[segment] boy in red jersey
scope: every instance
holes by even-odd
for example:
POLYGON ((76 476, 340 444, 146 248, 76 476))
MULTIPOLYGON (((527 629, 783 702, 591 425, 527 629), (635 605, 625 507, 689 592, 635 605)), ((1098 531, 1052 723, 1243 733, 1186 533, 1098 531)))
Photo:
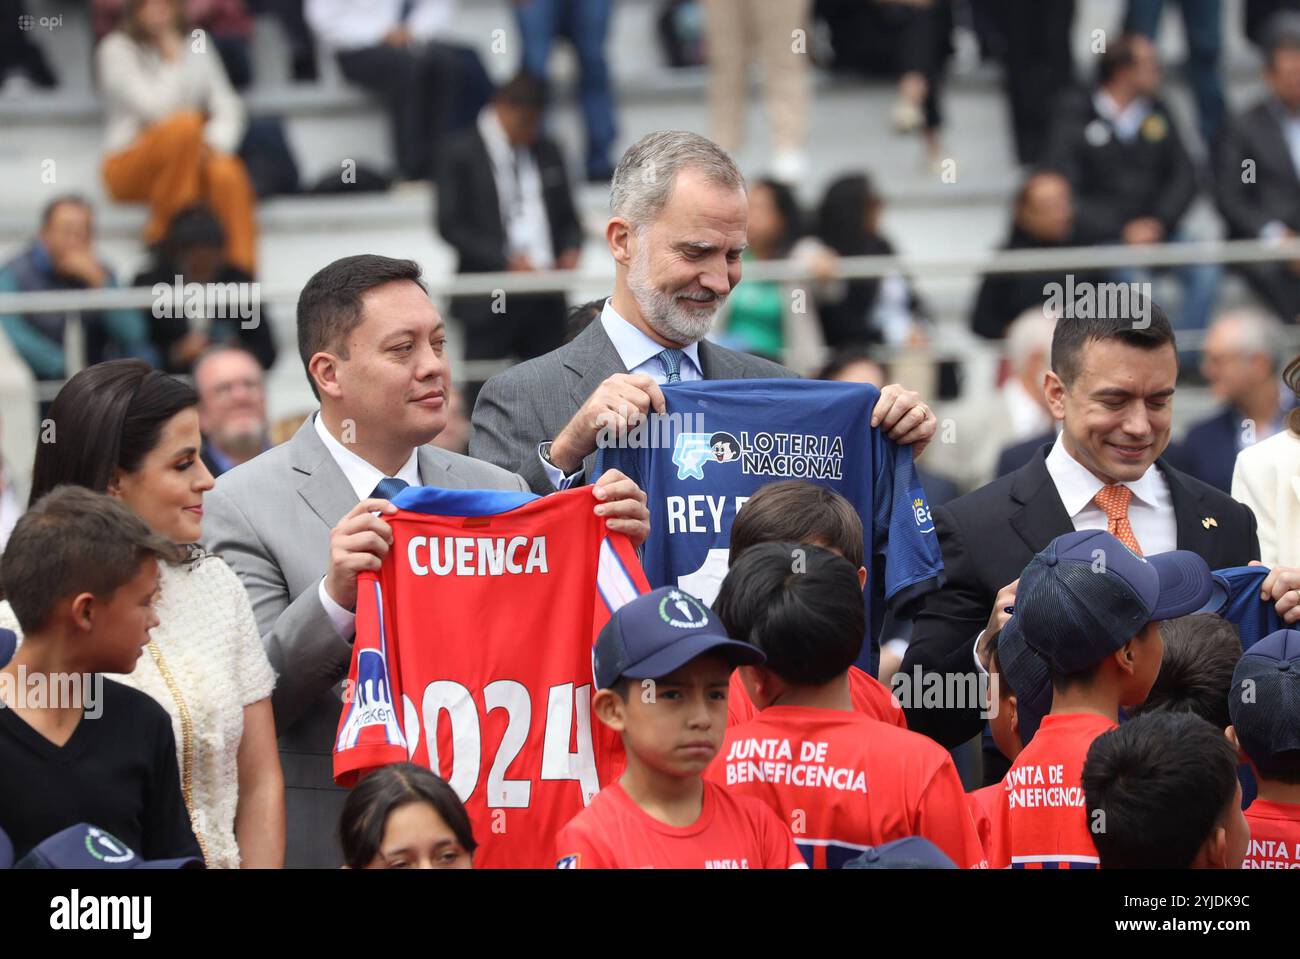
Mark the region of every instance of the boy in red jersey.
POLYGON ((1102 868, 1240 869, 1251 833, 1241 809, 1242 796, 1233 748, 1221 731, 1196 715, 1158 711, 1137 717, 1095 739, 1087 753, 1082 776, 1089 820, 1095 824, 1094 839, 1102 868))
POLYGON ((807 545, 768 543, 748 549, 730 569, 714 606, 729 635, 749 641, 762 651, 766 661, 739 667, 744 684, 759 713, 747 723, 729 728, 719 759, 709 768, 705 779, 725 786, 733 796, 758 798, 776 811, 791 828, 803 856, 813 868, 840 868, 867 848, 908 836, 924 836, 963 868, 984 866, 984 857, 953 762, 946 751, 930 739, 865 716, 852 708, 848 670, 860 651, 865 617, 858 579, 851 564, 830 551, 807 545))
POLYGON ((734 665, 761 663, 763 654, 751 645, 730 640, 715 616, 696 597, 667 586, 638 597, 615 612, 598 637, 593 662, 597 691, 591 707, 602 722, 621 735, 628 765, 620 780, 606 787, 560 831, 557 840, 557 868, 794 868, 805 866, 787 828, 771 810, 756 800, 733 796, 701 776, 717 753, 726 724, 728 684, 734 665))
POLYGON ((1232 725, 1228 727, 1228 737, 1237 745, 1242 759, 1249 762, 1255 772, 1259 792, 1245 813, 1251 835, 1244 868, 1300 868, 1300 630, 1286 629, 1277 631, 1253 644, 1237 665, 1228 704, 1232 725))
MULTIPOLYGON (((856 567, 860 592, 866 585, 867 571, 864 564, 865 542, 863 524, 853 504, 834 490, 805 481, 789 480, 764 485, 750 498, 737 513, 731 529, 728 566, 733 566, 746 550, 761 543, 780 542, 805 543, 824 548, 844 558, 856 567)), ((853 710, 902 728, 907 728, 905 713, 887 686, 863 670, 851 665, 849 669, 850 696, 853 710)), ((733 675, 728 702, 728 727, 753 719, 756 712, 736 671, 733 675)))
POLYGON ((1019 581, 1014 612, 999 638, 1005 644, 1008 631, 1018 630, 1027 645, 1045 661, 1052 675, 1052 709, 1006 774, 1003 802, 1005 854, 1012 868, 1097 868, 1098 856, 1086 810, 1081 774, 1088 748, 1096 737, 1117 727, 1120 707, 1130 707, 1145 700, 1159 671, 1162 652, 1159 622, 1201 609, 1211 597, 1215 586, 1206 562, 1194 553, 1179 550, 1140 558, 1107 531, 1085 530, 1059 535, 1025 567, 1019 581))
MULTIPOLYGON (((994 744, 1008 761, 1013 762, 1033 736, 1043 717, 1050 711, 1052 700, 1051 676, 1046 663, 1027 645, 1018 629, 1005 629, 989 639, 989 672, 998 700, 998 707, 988 718, 994 744)), ((1003 782, 996 783, 967 793, 967 802, 990 868, 1006 868, 1006 844, 1001 833, 1004 819, 999 810, 1005 791, 1003 782)))

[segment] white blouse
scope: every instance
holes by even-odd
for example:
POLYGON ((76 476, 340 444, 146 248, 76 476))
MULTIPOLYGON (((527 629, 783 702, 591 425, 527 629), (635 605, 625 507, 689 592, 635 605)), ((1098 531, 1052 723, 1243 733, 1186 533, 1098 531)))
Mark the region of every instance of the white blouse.
MULTIPOLYGON (((276 679, 264 650, 245 589, 226 562, 210 554, 191 566, 160 565, 160 591, 156 609, 160 623, 132 673, 108 677, 139 689, 158 701, 172 717, 183 795, 208 868, 238 868, 240 860, 234 830, 238 793, 237 755, 243 732, 243 708, 270 696, 276 679)), ((0 626, 22 633, 7 600, 0 604, 0 626)))

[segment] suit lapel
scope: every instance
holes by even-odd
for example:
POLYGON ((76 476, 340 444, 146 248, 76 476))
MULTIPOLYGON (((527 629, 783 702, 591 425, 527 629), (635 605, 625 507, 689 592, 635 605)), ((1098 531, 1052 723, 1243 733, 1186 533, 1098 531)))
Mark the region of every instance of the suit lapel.
POLYGON ((1011 492, 1012 499, 1024 505, 1010 517, 1010 524, 1032 553, 1040 552, 1053 538, 1073 530, 1073 524, 1062 502, 1045 464, 1045 451, 1040 449, 1029 463, 1016 472, 1011 492))
POLYGON ((598 317, 574 340, 563 363, 575 376, 572 382, 571 396, 575 403, 575 408, 580 408, 603 381, 614 374, 628 372, 598 317))
POLYGON ((332 528, 358 501, 354 491, 316 432, 313 415, 309 416, 291 440, 291 463, 299 494, 327 527, 332 528))
POLYGON ((734 356, 728 352, 717 349, 713 344, 706 340, 700 340, 698 354, 700 361, 702 378, 708 380, 723 380, 744 378, 743 373, 734 356))
POLYGON ((1168 465, 1162 457, 1157 463, 1169 487, 1176 525, 1176 549, 1195 552, 1203 557, 1213 569, 1225 565, 1219 562, 1221 536, 1218 531, 1220 518, 1206 508, 1199 494, 1186 484, 1181 473, 1168 465))
POLYGON ((448 488, 461 488, 451 479, 454 475, 451 466, 451 458, 440 455, 441 451, 432 445, 423 445, 417 451, 417 455, 421 485, 448 488))

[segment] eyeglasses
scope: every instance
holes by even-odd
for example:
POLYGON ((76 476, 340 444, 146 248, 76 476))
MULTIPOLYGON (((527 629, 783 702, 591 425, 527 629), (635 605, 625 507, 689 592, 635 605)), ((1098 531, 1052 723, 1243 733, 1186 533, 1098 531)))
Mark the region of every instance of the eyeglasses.
POLYGON ((245 378, 220 382, 213 387, 213 395, 218 398, 226 397, 240 388, 252 392, 260 392, 263 388, 263 381, 259 378, 245 378))

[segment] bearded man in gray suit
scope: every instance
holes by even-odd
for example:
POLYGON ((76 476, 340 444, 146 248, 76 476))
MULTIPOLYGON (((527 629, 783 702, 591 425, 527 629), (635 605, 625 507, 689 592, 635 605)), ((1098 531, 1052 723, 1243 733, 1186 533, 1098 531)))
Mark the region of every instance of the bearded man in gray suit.
MULTIPOLYGON (((613 176, 606 239, 616 266, 615 290, 599 317, 569 344, 494 376, 481 389, 474 412, 470 455, 524 476, 533 492, 544 493, 591 481, 601 431, 631 424, 651 411, 665 412, 661 384, 692 380, 794 377, 794 372, 769 361, 721 347, 704 339, 722 305, 741 278, 741 255, 747 243, 748 205, 744 179, 726 151, 702 136, 682 131, 661 131, 642 138, 625 152, 613 176)), ((894 384, 884 388, 871 420, 899 444, 913 444, 917 456, 934 435, 937 419, 916 393, 894 384)))
MULTIPOLYGON (((351 663, 358 572, 378 569, 392 541, 392 530, 382 517, 396 512, 389 500, 408 484, 460 489, 527 490, 526 481, 506 470, 428 445, 446 424, 450 374, 445 353, 446 329, 420 281, 420 267, 412 261, 367 255, 342 258, 319 271, 305 286, 298 303, 298 348, 320 407, 289 441, 225 473, 205 499, 204 544, 236 570, 246 588, 277 680, 272 699, 286 787, 286 867, 338 867, 342 859, 334 838, 346 792, 333 786, 332 750, 341 708, 341 684, 351 663)), ((604 478, 593 495, 593 509, 639 545, 649 530, 644 494, 627 477, 617 474, 604 478)))

